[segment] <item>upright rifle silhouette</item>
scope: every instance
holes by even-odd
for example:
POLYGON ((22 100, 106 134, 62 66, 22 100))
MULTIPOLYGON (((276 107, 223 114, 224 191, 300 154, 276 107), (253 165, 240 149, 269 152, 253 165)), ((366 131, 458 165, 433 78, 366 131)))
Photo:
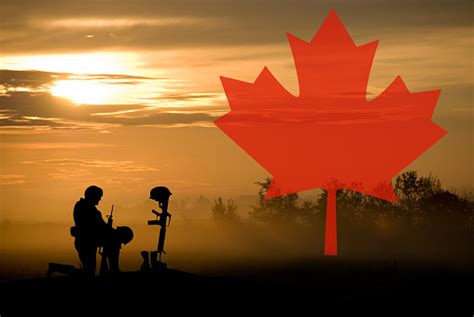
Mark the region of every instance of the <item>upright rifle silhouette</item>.
POLYGON ((150 199, 157 201, 161 212, 154 210, 151 211, 157 218, 153 220, 147 221, 148 225, 155 225, 160 226, 160 230, 158 239, 157 250, 149 252, 147 251, 142 251, 141 254, 143 258, 143 263, 141 267, 142 270, 146 270, 150 269, 150 263, 152 268, 157 269, 167 267, 166 263, 161 262, 162 254, 166 254, 164 248, 166 232, 166 228, 170 225, 172 215, 168 211, 168 207, 169 197, 171 193, 168 188, 163 186, 159 186, 152 189, 150 193, 150 199))

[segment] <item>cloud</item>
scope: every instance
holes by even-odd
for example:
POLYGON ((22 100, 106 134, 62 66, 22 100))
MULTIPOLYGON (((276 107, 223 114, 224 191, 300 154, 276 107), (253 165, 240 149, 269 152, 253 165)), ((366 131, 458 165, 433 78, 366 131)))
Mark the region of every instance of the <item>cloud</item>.
POLYGON ((71 167, 69 168, 57 168, 52 172, 47 173, 50 180, 61 181, 77 181, 93 183, 102 183, 111 185, 135 184, 144 182, 144 178, 131 176, 99 176, 91 170, 86 168, 71 167))
POLYGON ((17 179, 26 177, 24 175, 14 174, 9 174, 7 175, 0 175, 0 179, 2 180, 17 179))
POLYGON ((13 185, 22 184, 26 182, 28 182, 24 179, 25 177, 25 175, 13 174, 7 174, 5 175, 0 175, 0 185, 13 185))
POLYGON ((285 42, 284 33, 307 34, 314 32, 315 24, 319 24, 331 8, 335 8, 343 19, 351 23, 356 30, 372 30, 376 24, 378 30, 416 28, 421 25, 435 32, 440 29, 453 26, 471 26, 472 14, 470 1, 431 1, 425 0, 411 1, 373 0, 351 1, 342 0, 334 1, 289 1, 243 0, 239 1, 221 0, 206 0, 197 2, 188 0, 164 1, 137 0, 132 2, 127 0, 103 1, 84 0, 79 2, 58 0, 49 0, 47 5, 40 1, 33 0, 3 1, 0 5, 0 28, 2 32, 0 46, 4 52, 59 52, 93 50, 108 48, 119 49, 158 49, 174 47, 231 46, 240 44, 251 45, 266 43, 285 42))
MULTIPOLYGON (((207 25, 211 24, 212 20, 198 17, 188 16, 172 16, 168 17, 148 18, 127 17, 121 18, 106 17, 104 18, 97 17, 83 18, 49 19, 41 19, 30 21, 31 25, 36 28, 55 29, 59 28, 64 29, 86 29, 90 30, 106 28, 110 30, 118 30, 126 28, 149 26, 155 27, 164 26, 172 26, 187 25, 191 26, 202 25, 207 25)), ((215 18, 214 21, 217 22, 221 19, 215 18)))
POLYGON ((456 107, 449 110, 453 112, 468 113, 474 113, 474 107, 472 106, 470 107, 456 107))
POLYGON ((102 148, 106 148, 115 147, 117 146, 112 144, 96 143, 85 143, 75 142, 73 143, 0 143, 0 149, 4 149, 27 150, 53 150, 76 149, 85 149, 102 148))
POLYGON ((207 100, 212 99, 224 100, 226 96, 222 93, 164 93, 157 97, 150 97, 145 99, 156 100, 161 100, 166 101, 170 100, 175 101, 181 101, 198 100, 203 99, 207 100))
POLYGON ((47 90, 47 86, 58 80, 100 80, 112 85, 131 85, 140 84, 142 80, 156 80, 160 78, 119 74, 81 74, 35 71, 0 70, 0 86, 6 87, 7 91, 0 95, 0 134, 4 134, 6 128, 25 129, 30 128, 37 131, 58 130, 81 130, 88 129, 103 130, 123 126, 188 126, 197 125, 201 126, 209 124, 217 118, 219 106, 209 106, 210 103, 223 102, 224 98, 223 93, 212 93, 166 92, 154 97, 141 98, 144 103, 121 104, 91 104, 75 105, 69 100, 51 95, 47 90), (25 90, 16 90, 23 87, 25 90))
POLYGON ((84 105, 76 106, 67 100, 53 96, 48 93, 11 92, 7 95, 0 96, 0 127, 21 128, 29 127, 38 130, 78 130, 91 129, 100 130, 123 126, 186 126, 207 124, 213 122, 218 116, 203 112, 184 112, 175 113, 162 111, 161 109, 139 104, 109 105, 84 105))
POLYGON ((49 93, 45 92, 36 93, 24 92, 12 92, 6 95, 0 96, 0 110, 3 110, 4 116, 26 116, 44 118, 60 118, 80 120, 86 119, 92 114, 100 112, 111 112, 119 110, 140 110, 147 109, 146 106, 137 104, 113 105, 86 105, 76 106, 71 102, 63 98, 53 96, 49 93))
POLYGON ((125 80, 129 79, 144 80, 152 80, 167 79, 165 78, 161 78, 142 76, 138 76, 119 74, 81 74, 79 75, 75 74, 71 74, 71 78, 69 79, 79 79, 100 80, 125 80))
POLYGON ((152 80, 163 79, 161 78, 157 78, 141 76, 136 76, 120 74, 78 74, 58 72, 49 72, 33 70, 16 70, 0 69, 0 86, 3 86, 7 90, 22 88, 33 90, 36 90, 51 84, 59 80, 112 80, 111 84, 140 84, 142 80, 152 80))
POLYGON ((160 113, 154 113, 141 117, 102 117, 98 119, 102 123, 116 124, 126 126, 135 126, 142 125, 151 126, 158 125, 156 126, 165 125, 176 125, 187 124, 200 123, 210 122, 217 118, 216 117, 206 113, 177 113, 164 112, 160 113))
MULTIPOLYGON (((202 188, 206 187, 210 187, 214 186, 211 183, 207 182, 198 182, 190 180, 184 180, 168 179, 164 179, 160 182, 168 185, 168 186, 182 190, 185 189, 195 191, 195 188, 198 187, 202 188)), ((155 182, 154 182, 149 181, 145 184, 150 187, 156 186, 158 185, 155 180, 155 182)))
POLYGON ((40 87, 51 83, 57 80, 63 79, 67 79, 71 74, 65 73, 58 73, 35 71, 23 71, 0 69, 0 85, 4 86, 6 89, 17 88, 25 88, 36 89, 40 87))
MULTIPOLYGON (((52 159, 32 161, 24 161, 20 163, 25 164, 29 164, 50 166, 59 167, 57 168, 69 167, 80 170, 82 169, 90 171, 90 169, 104 169, 109 170, 115 172, 127 173, 144 172, 155 172, 159 171, 159 169, 152 167, 135 163, 134 161, 119 161, 103 160, 81 159, 77 159, 64 158, 60 159, 52 159)), ((69 170, 63 170, 64 171, 71 171, 69 170)))

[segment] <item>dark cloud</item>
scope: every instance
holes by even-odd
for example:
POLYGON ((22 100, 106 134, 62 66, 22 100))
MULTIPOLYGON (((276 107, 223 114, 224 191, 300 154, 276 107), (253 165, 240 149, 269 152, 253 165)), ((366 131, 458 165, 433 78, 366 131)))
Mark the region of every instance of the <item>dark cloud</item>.
POLYGON ((66 79, 72 74, 68 73, 48 72, 36 71, 24 71, 10 70, 0 69, 0 85, 2 85, 8 89, 11 88, 25 88, 36 89, 40 87, 51 83, 57 80, 66 79))
POLYGON ((220 93, 181 93, 177 94, 173 93, 166 93, 156 97, 148 97, 144 99, 153 100, 160 100, 167 101, 165 100, 182 101, 188 101, 193 100, 220 98, 223 95, 220 93))
POLYGON ((105 128, 117 126, 135 126, 144 125, 148 126, 177 125, 189 125, 199 123, 209 123, 217 119, 213 115, 202 112, 185 112, 177 113, 165 112, 158 109, 152 109, 148 106, 135 104, 125 105, 84 105, 76 106, 64 99, 53 96, 48 93, 11 92, 7 95, 0 96, 0 112, 2 116, 0 120, 0 127, 24 127, 58 129, 78 129, 105 128), (133 114, 113 114, 124 110, 134 110, 133 114), (99 113, 112 113, 107 115, 96 115, 99 113))
POLYGON ((71 129, 76 127, 76 125, 72 124, 57 122, 52 120, 36 119, 25 119, 0 119, 0 127, 24 127, 41 128, 60 129, 64 130, 65 129, 71 129))
MULTIPOLYGON (((102 80, 106 83, 124 85, 131 85, 140 84, 142 80, 155 80, 159 78, 118 74, 81 74, 35 71, 0 70, 0 84, 7 89, 6 93, 0 96, 0 127, 29 127, 37 129, 97 129, 118 126, 159 125, 187 125, 199 122, 212 122, 216 117, 202 111, 181 109, 181 113, 163 111, 145 104, 110 104, 92 105, 88 104, 77 106, 66 99, 54 96, 47 92, 38 90, 42 87, 51 84, 55 81, 80 78, 82 80, 102 80), (25 88, 31 91, 16 91, 11 89, 25 88)), ((216 94, 184 94, 168 94, 156 99, 161 101, 172 100, 187 101, 215 97, 216 94)))
POLYGON ((42 1, 30 0, 20 1, 3 1, 0 5, 0 27, 2 34, 0 38, 0 46, 3 52, 59 52, 111 48, 115 49, 134 48, 145 49, 234 45, 249 45, 285 42, 284 32, 288 32, 301 35, 305 38, 310 38, 330 9, 335 8, 345 23, 350 24, 350 30, 358 33, 374 30, 378 32, 396 31, 400 33, 419 32, 426 29, 435 32, 441 28, 452 27, 471 27, 472 15, 471 1, 435 0, 396 1, 388 0, 356 0, 312 1, 308 0, 292 1, 277 0, 273 1, 255 0, 206 0, 197 2, 189 0, 166 1, 162 0, 70 1, 56 0, 42 1), (103 24, 75 23, 79 19, 99 19, 105 21, 103 24))
POLYGON ((59 80, 73 79, 90 80, 114 80, 110 83, 119 84, 140 84, 142 80, 151 80, 164 79, 162 78, 156 78, 140 76, 135 76, 119 74, 81 74, 79 75, 71 73, 53 72, 49 72, 33 70, 16 70, 0 69, 0 86, 4 86, 6 89, 17 88, 37 89, 41 87, 52 83, 59 80))
MULTIPOLYGON (((46 118, 63 118, 81 120, 97 112, 97 106, 94 111, 93 105, 89 105, 82 107, 75 106, 70 102, 64 99, 57 97, 55 97, 48 93, 13 92, 0 97, 0 110, 9 110, 9 114, 15 118, 19 118, 27 116, 46 118)), ((129 106, 104 106, 100 111, 110 111, 120 109, 121 111, 125 107, 131 108, 130 104, 129 106)))
MULTIPOLYGON (((95 80, 162 80, 167 78, 145 77, 147 76, 138 76, 119 74, 82 74, 78 76, 82 79, 95 80)), ((79 75, 72 74, 71 77, 77 76, 79 75)))
POLYGON ((160 113, 156 113, 141 117, 130 118, 118 117, 104 117, 99 119, 98 122, 102 123, 106 123, 124 125, 149 125, 147 126, 156 125, 186 125, 198 123, 209 123, 214 121, 218 117, 205 113, 178 113, 162 112, 160 113))

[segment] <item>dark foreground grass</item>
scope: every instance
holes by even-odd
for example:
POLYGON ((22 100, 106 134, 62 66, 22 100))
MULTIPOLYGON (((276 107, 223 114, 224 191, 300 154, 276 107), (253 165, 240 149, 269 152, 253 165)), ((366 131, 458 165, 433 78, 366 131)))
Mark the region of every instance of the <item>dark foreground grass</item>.
POLYGON ((290 310, 292 316, 317 316, 324 312, 362 313, 383 316, 389 315, 438 314, 442 313, 451 316, 472 315, 474 275, 472 270, 447 268, 442 266, 429 267, 422 263, 376 263, 350 262, 337 259, 319 259, 314 261, 292 262, 276 264, 241 265, 199 275, 173 269, 145 273, 136 271, 125 272, 116 276, 91 278, 58 276, 49 279, 43 278, 5 281, 0 284, 0 316, 30 315, 29 311, 33 308, 35 316, 52 313, 64 315, 91 314, 99 311, 113 314, 128 312, 135 317, 144 313, 158 315, 165 313, 177 314, 187 312, 198 315, 212 313, 223 315, 239 312, 249 314, 256 312, 267 313, 281 313, 282 309, 290 310))

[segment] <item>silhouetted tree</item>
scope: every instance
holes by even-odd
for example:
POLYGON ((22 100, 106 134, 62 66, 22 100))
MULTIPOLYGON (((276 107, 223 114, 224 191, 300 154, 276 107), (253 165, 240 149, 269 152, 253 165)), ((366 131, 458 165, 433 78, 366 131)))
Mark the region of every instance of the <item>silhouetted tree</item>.
POLYGON ((470 226, 470 222, 474 213, 472 201, 469 200, 468 197, 461 197, 447 190, 443 190, 433 194, 429 197, 425 197, 419 201, 419 208, 425 212, 429 217, 431 225, 437 228, 441 227, 450 228, 464 229, 470 226))
POLYGON ((220 196, 214 202, 212 208, 213 220, 217 223, 235 223, 240 220, 240 216, 236 213, 237 207, 235 203, 232 199, 228 199, 226 204, 220 196))
POLYGON ((280 196, 272 199, 266 199, 265 195, 270 187, 272 179, 267 178, 262 182, 256 182, 260 187, 258 194, 257 205, 252 207, 253 211, 248 212, 251 219, 261 222, 280 223, 294 223, 299 215, 298 216, 299 209, 297 204, 298 198, 298 193, 280 196))
POLYGON ((281 196, 266 200, 265 195, 270 187, 272 181, 269 177, 262 182, 255 183, 260 186, 258 196, 257 205, 251 207, 254 210, 249 212, 250 219, 260 222, 273 223, 281 223, 292 224, 300 222, 307 223, 314 223, 318 214, 318 210, 316 204, 309 201, 305 201, 300 206, 298 194, 295 193, 281 196))
MULTIPOLYGON (((394 190, 398 199, 398 203, 394 203, 381 199, 349 190, 337 190, 337 206, 338 220, 343 223, 356 225, 363 230, 369 226, 384 224, 396 223, 428 226, 433 225, 439 229, 453 227, 474 229, 474 202, 469 196, 463 197, 442 188, 439 178, 431 175, 427 176, 419 176, 416 171, 408 171, 401 174, 395 179, 394 190)), ((253 211, 249 212, 250 219, 261 222, 286 223, 296 223, 301 222, 311 224, 320 221, 324 222, 324 218, 326 206, 326 192, 322 190, 315 202, 309 201, 299 202, 298 193, 285 195, 269 200, 265 199, 265 195, 271 185, 271 179, 267 178, 265 181, 256 183, 259 187, 257 204, 252 207, 253 211)))
POLYGON ((427 199, 435 194, 442 192, 441 182, 438 178, 431 175, 424 177, 419 177, 416 171, 407 171, 398 176, 395 182, 394 189, 397 197, 402 208, 408 211, 415 212, 420 210, 420 202, 427 199))
MULTIPOLYGON (((469 223, 474 218, 472 210, 472 201, 468 198, 460 198, 455 194, 443 189, 439 178, 431 175, 427 176, 418 176, 417 171, 408 171, 401 174, 395 179, 394 190, 398 199, 397 204, 381 199, 349 190, 338 190, 337 195, 337 209, 342 221, 344 221, 355 224, 370 224, 380 220, 382 218, 386 221, 396 221, 401 220, 406 223, 417 224, 421 224, 440 223, 448 221, 455 221, 453 217, 463 219, 469 223), (449 219, 445 218, 449 215, 449 219)), ((326 204, 326 192, 324 191, 318 196, 317 203, 318 208, 324 211, 326 204)))
MULTIPOLYGON (((371 196, 350 190, 341 189, 336 192, 337 204, 337 208, 338 220, 346 223, 357 224, 372 223, 374 217, 374 213, 371 207, 372 203, 371 196)), ((324 189, 317 199, 318 209, 324 213, 326 207, 327 193, 324 189)))
POLYGON ((317 202, 314 202, 306 200, 301 203, 299 212, 299 216, 302 222, 305 224, 313 225, 319 222, 321 222, 323 213, 321 213, 319 208, 317 202))

